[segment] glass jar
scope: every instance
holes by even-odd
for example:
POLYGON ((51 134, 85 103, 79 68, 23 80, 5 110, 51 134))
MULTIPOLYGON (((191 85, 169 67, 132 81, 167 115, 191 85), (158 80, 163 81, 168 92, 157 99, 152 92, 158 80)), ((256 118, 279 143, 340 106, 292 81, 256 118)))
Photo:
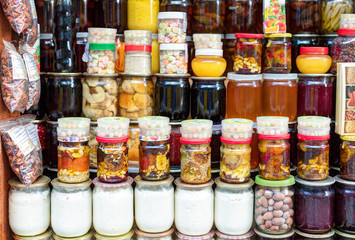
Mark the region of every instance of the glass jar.
POLYGON ((299 71, 305 74, 325 74, 330 69, 332 62, 332 58, 328 55, 329 51, 330 50, 326 47, 301 47, 300 50, 300 55, 298 56, 297 57, 296 61, 297 67, 299 71))
POLYGON ((171 121, 179 121, 187 119, 189 115, 190 109, 190 90, 189 75, 161 74, 157 74, 157 79, 155 85, 155 103, 156 101, 155 109, 155 113, 160 116, 165 116, 169 117, 171 121))
POLYGON ((290 176, 284 180, 274 181, 267 180, 263 179, 260 175, 257 175, 255 179, 256 186, 255 189, 255 221, 257 229, 264 233, 277 234, 281 234, 286 233, 292 230, 293 222, 294 212, 293 208, 294 204, 293 200, 295 180, 293 176, 290 176))
POLYGON ((126 181, 119 183, 101 183, 99 179, 95 178, 93 182, 95 186, 93 192, 93 225, 97 233, 107 236, 118 236, 126 233, 130 231, 133 225, 134 211, 133 189, 132 186, 133 179, 129 176, 126 181))
POLYGON ((154 101, 154 84, 152 79, 152 75, 148 74, 144 75, 138 75, 120 74, 121 78, 119 85, 119 116, 126 117, 132 120, 136 120, 140 117, 153 115, 154 101))
POLYGON ((113 44, 112 44, 90 43, 89 48, 89 56, 87 66, 87 73, 92 74, 114 74, 115 72, 115 56, 116 46, 117 45, 113 44))
POLYGON ((83 94, 82 104, 83 115, 95 121, 99 118, 104 117, 110 117, 117 116, 118 112, 118 84, 117 80, 118 74, 88 74, 84 73, 85 79, 82 84, 83 94))
POLYGON ((10 188, 8 202, 9 225, 13 233, 25 237, 39 235, 46 231, 50 224, 50 190, 48 184, 51 180, 45 176, 41 176, 32 184, 28 186, 21 183, 16 177, 9 180, 10 188))
POLYGON ((73 7, 75 12, 76 18, 76 28, 77 32, 87 32, 88 30, 88 20, 89 22, 88 15, 88 7, 89 1, 87 0, 72 0, 73 2, 73 7))
POLYGON ((103 1, 102 2, 103 6, 103 10, 104 16, 103 14, 105 28, 113 28, 117 29, 117 34, 122 34, 127 28, 127 0, 105 0, 103 1))
POLYGON ((170 160, 170 165, 175 166, 180 166, 180 165, 181 151, 180 153, 181 146, 180 139, 182 135, 181 132, 180 127, 181 129, 181 123, 179 122, 173 123, 175 122, 171 123, 170 122, 171 128, 171 130, 169 142, 170 148, 169 152, 170 160))
POLYGON ((313 234, 302 232, 297 229, 295 229, 295 233, 294 240, 310 240, 315 239, 330 240, 334 240, 334 230, 331 229, 329 232, 322 234, 313 234))
POLYGON ((323 34, 328 33, 336 33, 339 27, 340 19, 341 14, 351 14, 353 11, 353 0, 333 0, 327 1, 323 0, 322 3, 322 23, 321 30, 323 34))
POLYGON ((336 229, 334 229, 336 234, 335 237, 336 240, 350 240, 355 239, 355 235, 353 234, 346 233, 338 230, 336 229))
POLYGON ((288 178, 290 174, 290 147, 289 140, 290 136, 289 134, 281 135, 259 135, 259 143, 258 147, 260 152, 259 169, 259 174, 264 178, 268 180, 283 180, 288 178))
POLYGON ((215 193, 215 223, 217 230, 225 234, 232 235, 242 235, 248 233, 248 232, 252 226, 253 220, 253 214, 254 194, 252 188, 254 181, 250 179, 248 182, 241 184, 231 184, 222 182, 220 178, 215 179, 216 186, 215 193))
POLYGON ((259 143, 258 136, 256 128, 256 123, 254 123, 253 130, 251 146, 252 151, 251 154, 251 169, 254 170, 258 171, 259 162, 260 154, 258 146, 259 143))
POLYGON ((347 181, 340 178, 340 175, 335 177, 336 182, 335 187, 335 210, 334 208, 335 216, 335 227, 341 231, 348 232, 354 235, 355 231, 355 222, 354 215, 355 215, 353 206, 355 205, 355 182, 351 181, 347 181))
POLYGON ((341 136, 342 142, 340 149, 340 175, 343 179, 351 181, 355 181, 355 154, 354 156, 355 150, 355 140, 353 136, 347 136, 343 135, 345 136, 341 136))
POLYGON ((328 177, 326 180, 320 181, 307 181, 300 178, 296 176, 295 199, 295 224, 297 228, 303 232, 313 234, 323 234, 328 232, 332 228, 333 224, 334 214, 333 210, 335 194, 334 192, 333 185, 335 181, 332 177, 328 177))
POLYGON ((151 74, 152 69, 152 65, 151 46, 145 45, 125 45, 125 56, 124 73, 127 74, 151 74))
POLYGON ((54 66, 55 56, 55 47, 53 38, 53 34, 49 33, 47 34, 40 34, 40 68, 42 72, 54 72, 55 68, 54 66))
POLYGON ((196 240, 194 239, 203 240, 214 240, 214 237, 215 233, 213 229, 212 231, 204 235, 198 236, 192 236, 181 234, 181 233, 177 231, 176 234, 176 238, 177 236, 176 240, 196 240))
POLYGON ((180 178, 175 180, 176 189, 175 196, 175 226, 178 231, 183 234, 193 236, 198 236, 206 234, 210 232, 213 226, 214 218, 214 194, 212 189, 213 181, 211 180, 203 184, 187 184, 182 182, 180 178))
POLYGON ((188 68, 187 62, 188 62, 187 44, 181 43, 178 43, 174 44, 160 44, 159 48, 160 60, 160 73, 163 74, 187 74, 188 68))
POLYGON ((206 0, 193 0, 193 10, 192 33, 219 33, 224 34, 225 7, 225 0, 218 0, 214 1, 206 0))
POLYGON ((275 239, 284 240, 293 240, 294 230, 291 229, 289 232, 282 234, 275 235, 273 234, 267 234, 258 230, 259 229, 254 228, 254 229, 256 236, 255 240, 271 240, 275 239))
POLYGON ((321 17, 321 0, 290 0, 292 1, 287 1, 286 5, 287 27, 292 34, 309 33, 317 34, 320 32, 322 20, 321 17))
POLYGON ((307 180, 325 180, 329 175, 329 143, 328 143, 330 136, 320 136, 314 137, 308 136, 298 135, 299 142, 297 146, 298 146, 297 159, 297 173, 300 178, 307 180))
POLYGON ((117 54, 117 58, 115 61, 115 72, 119 74, 124 72, 125 62, 125 50, 124 35, 122 34, 118 34, 116 37, 116 44, 117 54))
POLYGON ((51 181, 53 188, 51 195, 51 225, 55 234, 62 237, 76 237, 81 236, 89 232, 92 224, 92 191, 90 187, 92 182, 90 179, 85 182, 77 184, 69 184, 60 182, 58 178, 51 181))
POLYGON ((337 69, 337 63, 344 62, 355 62, 355 29, 339 29, 338 32, 338 37, 333 41, 331 49, 332 62, 331 71, 334 75, 336 73, 337 69))
POLYGON ((152 33, 157 33, 157 17, 159 10, 159 0, 129 0, 127 6, 127 14, 128 30, 148 30, 154 32, 152 33))
POLYGON ((235 55, 236 50, 235 49, 236 39, 235 34, 226 34, 225 37, 225 41, 223 44, 223 56, 227 63, 227 66, 224 75, 227 75, 227 73, 233 72, 234 65, 235 55))
POLYGON ((28 237, 24 236, 20 236, 13 234, 12 236, 14 240, 52 240, 53 231, 49 228, 47 231, 39 235, 28 237))
POLYGON ((134 231, 132 230, 127 233, 119 236, 105 236, 100 234, 96 232, 95 233, 96 240, 129 240, 133 239, 134 231))
POLYGON ((41 86, 42 91, 40 91, 40 98, 38 104, 33 106, 29 109, 25 111, 25 114, 28 114, 35 115, 37 120, 43 119, 43 118, 45 115, 45 94, 46 94, 44 89, 46 88, 47 80, 47 75, 44 73, 40 73, 40 76, 41 86))
POLYGON ((100 44, 105 44, 103 45, 104 47, 106 43, 107 44, 106 46, 112 47, 112 44, 115 44, 116 39, 117 29, 111 28, 89 28, 88 31, 88 41, 89 43, 93 43, 95 47, 102 45, 100 44))
MULTIPOLYGON (((45 33, 52 34, 54 30, 54 21, 53 23, 54 17, 54 12, 55 0, 44 0, 43 3, 43 7, 41 10, 43 11, 38 11, 40 9, 37 9, 38 16, 39 15, 40 16, 38 20, 39 20, 40 27, 40 31, 41 33, 45 33)), ((39 8, 40 3, 39 5, 36 0, 36 7, 39 8)))
POLYGON ((181 179, 184 183, 193 184, 201 184, 210 181, 211 177, 211 149, 210 145, 211 139, 197 140, 193 140, 181 138, 180 140, 181 144, 181 179))
POLYGON ((296 73, 300 72, 297 67, 296 63, 296 59, 300 54, 300 49, 301 47, 305 47, 322 46, 321 44, 320 46, 320 36, 322 35, 312 34, 293 34, 291 39, 292 49, 292 55, 291 53, 292 61, 292 72, 296 73))
POLYGON ((333 98, 334 75, 328 74, 317 75, 299 74, 298 89, 298 97, 297 110, 298 116, 311 116, 309 115, 317 116, 332 117, 333 102, 333 98))
POLYGON ((204 78, 192 77, 193 83, 191 89, 191 117, 194 119, 208 119, 212 120, 215 124, 220 122, 224 119, 226 111, 226 88, 224 83, 225 79, 224 77, 216 78, 204 78))
POLYGON ((237 73, 242 74, 256 74, 261 73, 262 53, 262 42, 263 34, 253 34, 237 33, 236 36, 235 53, 235 57, 233 70, 237 73))
POLYGON ((257 33, 262 33, 262 21, 263 23, 262 17, 263 5, 262 1, 258 0, 226 0, 226 6, 225 29, 226 33, 257 33))
POLYGON ((331 126, 330 137, 330 165, 332 168, 336 168, 340 169, 340 162, 341 150, 342 142, 341 137, 339 134, 335 133, 335 122, 333 122, 329 125, 331 126))
POLYGON ((88 33, 86 32, 78 32, 76 36, 75 53, 76 51, 76 72, 79 72, 83 73, 85 72, 87 68, 86 64, 87 63, 82 60, 82 56, 84 55, 86 46, 88 42, 88 33))
POLYGON ((242 235, 234 236, 229 235, 221 233, 222 232, 216 231, 216 233, 217 237, 214 239, 219 240, 226 240, 230 239, 235 240, 242 240, 240 239, 246 240, 250 240, 254 239, 254 232, 255 231, 251 230, 247 233, 242 235))
POLYGON ((292 68, 291 62, 291 39, 292 35, 288 33, 281 33, 277 34, 268 34, 264 36, 268 40, 264 48, 263 61, 263 73, 290 73, 292 68))
MULTIPOLYGON (((250 175, 250 169, 251 149, 250 145, 251 141, 251 138, 247 139, 232 139, 221 137, 222 147, 221 145, 220 170, 220 177, 222 181, 229 183, 239 183, 248 182, 250 175)), ((238 233, 229 233, 222 231, 224 233, 232 235, 241 235, 238 233)))
POLYGON ((186 13, 182 12, 161 12, 159 13, 158 14, 158 41, 160 44, 177 43, 185 43, 186 37, 186 31, 187 19, 186 13))
POLYGON ((172 236, 174 232, 174 228, 171 228, 170 230, 160 233, 147 233, 142 231, 137 228, 136 230, 135 228, 136 238, 138 240, 172 240, 173 238, 172 236))
POLYGON ((129 162, 136 163, 138 166, 139 160, 139 151, 140 139, 139 141, 140 130, 138 126, 137 122, 132 122, 131 120, 131 122, 128 135, 129 135, 129 138, 127 142, 128 148, 128 158, 129 162))
POLYGON ((160 67, 160 62, 159 49, 158 36, 157 34, 153 34, 152 39, 152 43, 151 60, 151 72, 154 74, 159 73, 160 67))
POLYGON ((244 75, 240 74, 228 73, 227 95, 226 112, 226 118, 242 118, 249 119, 255 122, 257 117, 261 116, 262 98, 262 87, 261 83, 262 79, 262 74, 254 75, 244 75))
POLYGON ((46 93, 46 113, 48 117, 51 121, 55 121, 62 117, 77 117, 81 116, 82 108, 82 95, 81 74, 77 73, 47 73, 48 81, 45 89, 44 90, 46 93))
POLYGON ((184 12, 186 13, 187 21, 187 27, 186 34, 191 36, 192 32, 192 18, 193 10, 192 1, 190 0, 162 0, 160 6, 160 12, 184 12))
POLYGON ((227 63, 225 59, 223 57, 223 50, 221 49, 196 49, 195 52, 195 58, 193 59, 191 63, 192 69, 194 73, 197 77, 208 77, 213 78, 222 76, 226 69, 227 63))
POLYGON ((174 188, 172 184, 174 178, 169 175, 167 179, 159 181, 145 181, 139 175, 135 179, 136 184, 135 191, 135 220, 137 225, 139 229, 147 233, 160 233, 168 230, 171 228, 174 221, 174 188))
POLYGON ((50 156, 51 158, 53 157, 49 155, 50 140, 50 136, 49 127, 47 121, 43 120, 32 120, 34 121, 30 121, 35 125, 36 125, 37 132, 39 139, 41 147, 43 160, 43 166, 48 165, 50 156))
POLYGON ((262 105, 262 116, 284 116, 288 117, 290 122, 296 121, 297 113, 297 74, 263 74, 262 93, 263 98, 262 105))

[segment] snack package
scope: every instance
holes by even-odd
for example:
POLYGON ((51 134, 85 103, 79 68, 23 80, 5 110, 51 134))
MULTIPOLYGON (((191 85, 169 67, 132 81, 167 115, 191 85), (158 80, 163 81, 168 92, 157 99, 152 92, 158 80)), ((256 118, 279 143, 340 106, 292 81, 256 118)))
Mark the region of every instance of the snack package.
POLYGON ((28 100, 28 80, 26 68, 25 64, 20 54, 16 50, 13 44, 3 41, 5 46, 1 56, 1 87, 2 97, 4 102, 8 109, 12 112, 16 111, 25 112, 28 100))
POLYGON ((263 3, 263 15, 264 13, 263 19, 263 23, 264 33, 270 34, 271 33, 286 33, 286 15, 285 4, 285 0, 264 0, 263 3))
POLYGON ((32 143, 39 154, 41 160, 43 160, 42 155, 42 151, 41 144, 38 133, 37 125, 33 124, 32 121, 33 121, 37 118, 36 117, 35 115, 23 115, 18 118, 19 123, 24 127, 32 143))
POLYGON ((33 19, 30 0, 1 0, 2 7, 7 18, 13 30, 19 34, 23 32, 24 30, 29 29, 32 27, 33 23, 33 19))
POLYGON ((9 160, 10 166, 21 182, 27 186, 31 184, 42 174, 43 170, 42 162, 39 155, 31 141, 31 140, 27 133, 25 128, 15 119, 9 119, 7 120, 0 121, 0 129, 2 141, 5 150, 9 160))

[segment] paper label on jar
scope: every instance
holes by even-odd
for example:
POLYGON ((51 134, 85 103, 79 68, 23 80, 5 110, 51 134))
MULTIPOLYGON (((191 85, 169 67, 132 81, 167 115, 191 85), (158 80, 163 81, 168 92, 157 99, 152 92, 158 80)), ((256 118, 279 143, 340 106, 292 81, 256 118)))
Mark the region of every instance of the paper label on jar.
POLYGON ((13 141, 14 141, 17 146, 24 155, 28 155, 29 154, 34 150, 34 146, 31 141, 24 127, 22 126, 18 126, 9 130, 8 133, 13 141))
POLYGON ((29 82, 36 81, 38 81, 40 78, 38 70, 35 59, 33 57, 30 53, 27 53, 23 54, 23 57, 25 64, 27 72, 27 74, 29 82))
POLYGON ((285 4, 285 0, 264 0, 263 2, 263 6, 264 14, 263 23, 264 33, 268 34, 269 33, 286 33, 286 15, 285 4))
POLYGON ((32 123, 30 123, 24 126, 33 144, 36 148, 36 150, 40 150, 41 148, 40 140, 38 135, 37 126, 32 123))
POLYGON ((18 53, 14 51, 10 51, 11 53, 12 66, 13 74, 13 78, 14 80, 23 79, 27 79, 26 67, 24 61, 19 53, 18 53))

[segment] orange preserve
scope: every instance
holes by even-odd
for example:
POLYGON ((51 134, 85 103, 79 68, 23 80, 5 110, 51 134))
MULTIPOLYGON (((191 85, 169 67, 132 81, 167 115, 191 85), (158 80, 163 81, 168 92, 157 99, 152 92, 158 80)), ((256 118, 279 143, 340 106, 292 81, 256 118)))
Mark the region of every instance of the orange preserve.
POLYGON ((249 119, 255 122, 257 117, 261 116, 262 104, 262 86, 261 82, 262 78, 262 74, 250 75, 237 74, 233 73, 228 73, 227 98, 226 110, 226 114, 227 118, 242 118, 249 119))
POLYGON ((296 120, 297 112, 297 74, 263 74, 262 95, 262 116, 284 116, 288 117, 291 122, 296 120))
POLYGON ((296 59, 296 63, 299 70, 304 74, 325 74, 330 69, 332 62, 332 58, 328 55, 329 51, 328 47, 301 47, 300 50, 300 55, 296 59))

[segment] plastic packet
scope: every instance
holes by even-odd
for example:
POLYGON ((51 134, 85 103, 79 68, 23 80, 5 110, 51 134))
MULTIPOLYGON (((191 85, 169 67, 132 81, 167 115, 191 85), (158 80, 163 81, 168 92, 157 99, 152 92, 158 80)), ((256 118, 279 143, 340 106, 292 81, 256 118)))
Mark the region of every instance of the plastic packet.
POLYGON ((7 120, 0 121, 0 129, 2 141, 5 150, 11 167, 14 172, 22 183, 28 186, 34 182, 43 172, 43 168, 41 159, 25 129, 16 119, 9 119, 7 120))
POLYGON ((42 155, 42 151, 41 144, 38 133, 37 125, 33 124, 32 121, 33 121, 37 118, 36 117, 35 115, 23 115, 18 118, 19 123, 24 127, 32 143, 39 154, 41 160, 43 160, 42 155))
POLYGON ((29 29, 32 27, 33 23, 33 19, 30 0, 1 0, 3 10, 13 30, 19 34, 23 32, 24 30, 29 29))
POLYGON ((3 41, 5 46, 1 56, 1 87, 2 97, 5 104, 10 111, 11 112, 17 111, 22 112, 26 110, 28 99, 28 79, 25 64, 20 54, 16 50, 13 44, 3 41))
POLYGON ((25 43, 32 47, 36 44, 37 40, 39 40, 39 27, 37 13, 35 4, 34 0, 30 0, 31 8, 33 19, 33 23, 31 28, 27 29, 25 29, 21 37, 21 40, 25 43))

